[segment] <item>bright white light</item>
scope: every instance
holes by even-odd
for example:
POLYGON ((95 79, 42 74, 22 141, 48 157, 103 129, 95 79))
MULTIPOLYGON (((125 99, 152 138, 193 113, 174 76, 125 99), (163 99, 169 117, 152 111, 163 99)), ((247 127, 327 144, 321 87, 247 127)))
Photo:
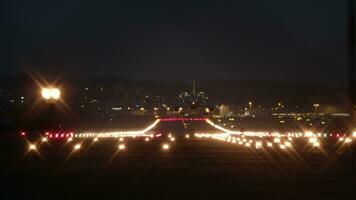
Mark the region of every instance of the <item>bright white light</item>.
POLYGON ((163 150, 167 150, 171 147, 167 144, 163 144, 162 146, 163 150))
POLYGON ((309 138, 309 142, 312 143, 318 142, 317 138, 309 138))
POLYGON ((275 138, 274 141, 274 143, 280 143, 281 142, 280 138, 275 138))
POLYGON ((145 140, 147 143, 150 139, 149 138, 145 138, 145 140))
POLYGON ((42 88, 41 93, 42 97, 47 100, 50 99, 51 99, 51 98, 56 100, 60 98, 61 93, 59 89, 57 88, 42 88))
POLYGON ((286 148, 285 145, 281 144, 280 147, 281 149, 285 149, 286 148))
POLYGON ((119 138, 120 143, 121 142, 124 141, 124 138, 119 138))
POLYGON ((315 142, 314 141, 313 146, 318 147, 320 146, 320 144, 317 140, 317 142, 315 142))
POLYGON ((45 138, 42 138, 42 142, 47 142, 47 138, 43 137, 45 138))
POLYGON ((170 141, 174 142, 176 140, 174 139, 176 138, 172 137, 171 136, 170 141))
POLYGON ((81 144, 77 144, 74 146, 74 150, 79 150, 81 148, 81 144))
POLYGON ((52 88, 54 89, 51 89, 51 95, 53 99, 59 99, 60 97, 60 90, 56 88, 52 88))
POLYGON ((70 142, 74 139, 70 138, 67 138, 69 139, 66 141, 70 142))
POLYGON ((284 145, 287 147, 291 147, 292 145, 290 142, 286 141, 284 145))
POLYGON ((352 136, 355 138, 356 138, 356 132, 353 132, 352 136))
POLYGON ((44 99, 50 99, 51 97, 51 90, 48 88, 42 88, 41 94, 44 99))
POLYGON ((36 145, 32 144, 30 144, 29 147, 30 150, 36 150, 36 145))
POLYGON ((273 146, 271 142, 268 142, 267 145, 268 147, 272 147, 273 146))
POLYGON ((185 138, 189 139, 187 138, 190 138, 190 136, 191 135, 187 134, 186 133, 185 138))
POLYGON ((126 148, 125 144, 120 144, 118 147, 119 150, 124 150, 126 148))
POLYGON ((98 140, 98 138, 94 138, 93 141, 93 142, 97 142, 98 140))

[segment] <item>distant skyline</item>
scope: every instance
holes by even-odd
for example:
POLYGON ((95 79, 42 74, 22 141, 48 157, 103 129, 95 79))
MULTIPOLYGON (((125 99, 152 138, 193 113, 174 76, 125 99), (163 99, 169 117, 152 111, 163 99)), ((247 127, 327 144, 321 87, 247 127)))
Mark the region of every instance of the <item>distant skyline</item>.
POLYGON ((234 80, 261 80, 313 82, 342 84, 346 82, 347 59, 346 54, 346 0, 337 1, 333 0, 277 0, 265 1, 261 0, 247 1, 195 1, 148 1, 138 0, 95 3, 84 1, 28 1, 20 0, 15 3, 6 1, 1 7, 4 31, 0 33, 2 44, 0 62, 1 67, 0 74, 24 73, 26 68, 32 68, 45 77, 66 76, 97 77, 115 77, 138 80, 177 80, 181 81, 225 79, 234 80))

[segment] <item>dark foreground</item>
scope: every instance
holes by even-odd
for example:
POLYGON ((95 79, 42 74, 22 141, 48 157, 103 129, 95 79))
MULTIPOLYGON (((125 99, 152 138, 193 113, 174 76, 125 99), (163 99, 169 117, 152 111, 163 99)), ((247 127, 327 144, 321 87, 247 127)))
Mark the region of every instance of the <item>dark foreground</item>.
POLYGON ((19 139, 2 139, 1 164, 1 194, 0 199, 194 199, 356 199, 356 177, 351 170, 351 151, 326 156, 322 153, 314 152, 300 154, 299 158, 285 152, 257 151, 235 145, 205 140, 178 138, 169 151, 163 151, 160 146, 167 139, 158 139, 154 141, 146 142, 142 139, 126 140, 126 150, 117 152, 118 141, 112 139, 101 140, 91 146, 89 142, 84 143, 81 150, 71 154, 74 144, 43 144, 38 150, 41 154, 42 158, 34 152, 27 153, 27 145, 19 139))

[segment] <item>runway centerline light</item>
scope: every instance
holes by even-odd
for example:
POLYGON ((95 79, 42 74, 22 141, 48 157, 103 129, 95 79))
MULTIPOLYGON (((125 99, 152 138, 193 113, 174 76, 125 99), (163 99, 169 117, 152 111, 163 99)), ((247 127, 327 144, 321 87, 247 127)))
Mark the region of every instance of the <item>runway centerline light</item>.
POLYGON ((74 150, 79 150, 81 148, 81 144, 77 144, 74 146, 74 150))
POLYGON ((171 147, 167 144, 163 144, 162 146, 163 150, 167 150, 171 147))
POLYGON ((315 142, 314 141, 313 146, 318 147, 320 146, 320 144, 317 140, 317 142, 315 142))
POLYGON ((36 150, 36 145, 34 144, 30 144, 29 146, 29 150, 36 150))
POLYGON ((123 150, 127 148, 126 147, 125 144, 119 144, 118 148, 119 150, 123 150))

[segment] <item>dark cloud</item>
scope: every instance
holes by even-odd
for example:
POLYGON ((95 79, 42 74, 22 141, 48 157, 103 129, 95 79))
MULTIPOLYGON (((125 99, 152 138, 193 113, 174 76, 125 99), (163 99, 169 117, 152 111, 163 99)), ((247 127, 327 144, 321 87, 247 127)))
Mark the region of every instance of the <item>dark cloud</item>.
POLYGON ((42 74, 55 74, 59 72, 88 76, 114 76, 138 79, 190 80, 195 79, 247 79, 294 80, 298 81, 313 80, 324 82, 344 82, 346 74, 346 2, 331 0, 293 0, 209 1, 182 1, 147 1, 139 0, 103 2, 73 1, 45 1, 13 1, 5 3, 3 17, 7 33, 2 33, 1 37, 11 50, 4 51, 1 63, 2 72, 20 72, 27 66, 32 65, 42 74))

